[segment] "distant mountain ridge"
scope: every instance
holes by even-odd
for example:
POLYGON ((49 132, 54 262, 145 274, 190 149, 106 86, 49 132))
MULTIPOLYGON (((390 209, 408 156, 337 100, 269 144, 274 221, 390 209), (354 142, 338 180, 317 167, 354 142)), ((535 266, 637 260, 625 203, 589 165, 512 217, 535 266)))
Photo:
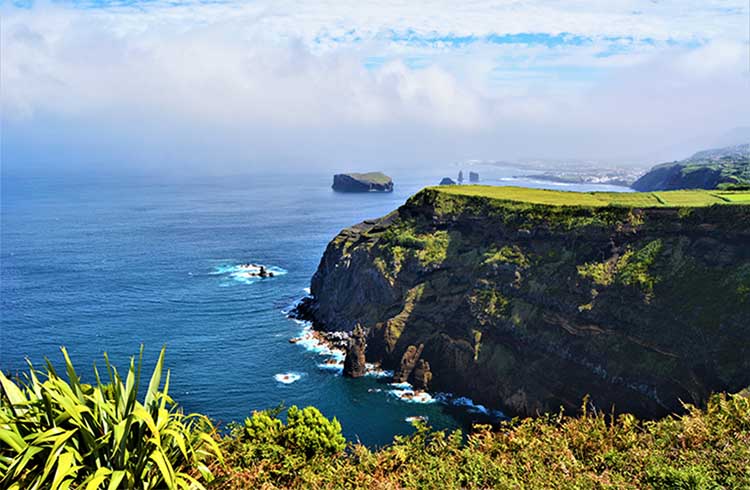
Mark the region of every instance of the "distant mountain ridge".
POLYGON ((661 190, 696 189, 710 189, 738 185, 750 185, 750 144, 741 144, 725 147, 701 151, 684 160, 657 165, 633 183, 632 189, 642 192, 661 190))

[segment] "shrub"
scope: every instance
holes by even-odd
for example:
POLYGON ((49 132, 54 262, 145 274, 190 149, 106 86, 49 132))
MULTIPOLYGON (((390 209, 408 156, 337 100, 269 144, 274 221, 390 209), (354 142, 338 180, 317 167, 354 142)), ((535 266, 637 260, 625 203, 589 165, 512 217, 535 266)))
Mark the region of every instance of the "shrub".
POLYGON ((259 487, 270 483, 284 487, 291 486, 294 481, 307 481, 331 478, 337 469, 330 463, 343 453, 347 443, 341 433, 341 424, 335 419, 329 420, 315 407, 299 408, 293 406, 288 409, 286 425, 278 417, 283 407, 255 412, 242 425, 238 424, 234 426, 229 437, 225 439, 225 451, 229 468, 217 482, 217 488, 245 489, 259 487))
POLYGON ((0 372, 1 395, 0 404, 0 487, 13 489, 42 488, 61 489, 73 487, 89 490, 104 488, 150 489, 155 488, 203 488, 199 480, 210 481, 211 473, 203 462, 210 456, 221 458, 218 447, 212 436, 212 425, 205 416, 183 414, 168 395, 170 375, 167 371, 164 387, 160 392, 164 355, 162 349, 142 403, 137 400, 142 361, 142 347, 137 364, 132 357, 125 383, 105 355, 109 384, 103 384, 95 367, 96 385, 82 384, 66 351, 62 348, 68 380, 61 379, 49 362, 44 373, 36 371, 31 364, 25 380, 14 383, 0 372))

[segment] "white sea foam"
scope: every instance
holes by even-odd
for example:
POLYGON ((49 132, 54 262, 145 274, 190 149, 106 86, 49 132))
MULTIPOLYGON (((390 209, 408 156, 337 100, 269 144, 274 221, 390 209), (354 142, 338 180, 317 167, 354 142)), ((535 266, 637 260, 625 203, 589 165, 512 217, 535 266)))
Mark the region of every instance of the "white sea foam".
MULTIPOLYGON (((252 284, 264 278, 256 276, 260 273, 260 266, 253 265, 233 264, 226 264, 215 267, 213 271, 209 273, 212 275, 221 275, 240 283, 245 284, 252 284)), ((275 276, 279 276, 287 274, 288 271, 282 268, 274 266, 270 266, 265 269, 275 276)))
POLYGON ((285 384, 289 384, 293 383, 297 381, 302 378, 303 373, 291 372, 286 373, 282 373, 274 375, 274 379, 278 382, 285 384))
POLYGON ((399 389, 405 390, 403 389, 411 389, 412 387, 411 383, 405 382, 402 382, 398 383, 390 383, 388 384, 394 388, 399 389))
POLYGON ((366 363, 366 371, 365 375, 371 377, 382 378, 393 377, 393 371, 381 369, 379 366, 370 363, 366 363))
POLYGON ((427 404, 435 403, 437 400, 428 393, 424 392, 416 392, 411 389, 406 389, 402 390, 398 389, 388 390, 389 394, 398 398, 408 403, 412 403, 427 404))
POLYGON ((429 393, 421 391, 415 391, 410 383, 404 382, 402 383, 391 383, 388 385, 395 389, 388 390, 389 394, 409 403, 431 404, 438 400, 429 394, 429 393))
POLYGON ((429 417, 427 416, 423 416, 419 415, 421 416, 410 416, 405 418, 405 422, 411 423, 419 421, 423 422, 427 422, 429 421, 429 417))
POLYGON ((343 371, 343 362, 329 363, 321 363, 317 364, 317 367, 322 370, 332 372, 336 374, 341 374, 343 371))

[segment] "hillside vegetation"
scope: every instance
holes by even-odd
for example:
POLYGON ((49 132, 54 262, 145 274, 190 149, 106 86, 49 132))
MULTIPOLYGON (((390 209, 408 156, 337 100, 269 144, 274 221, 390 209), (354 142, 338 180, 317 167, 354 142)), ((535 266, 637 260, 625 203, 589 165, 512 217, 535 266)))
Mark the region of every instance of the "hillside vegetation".
POLYGON ((161 357, 144 396, 138 396, 140 365, 132 362, 123 385, 113 366, 106 365, 113 382, 94 386, 83 384, 66 355, 68 380, 57 375, 49 364, 45 372, 30 370, 25 381, 0 378, 0 481, 2 488, 99 489, 199 488, 233 490, 253 488, 372 489, 433 488, 558 489, 750 489, 750 401, 745 394, 712 396, 704 410, 687 405, 685 414, 647 423, 627 414, 615 416, 591 410, 585 399, 577 417, 559 413, 504 422, 495 427, 478 426, 470 433, 434 431, 419 423, 412 435, 396 437, 391 445, 375 450, 343 439, 338 421, 328 419, 314 407, 290 407, 282 421, 282 409, 253 412, 244 422, 231 425, 229 432, 221 436, 204 416, 192 415, 190 423, 167 394, 169 375, 162 388, 161 357))
POLYGON ((740 187, 747 188, 750 184, 750 144, 745 144, 730 147, 701 151, 684 160, 658 165, 636 181, 632 186, 636 191, 645 191, 683 189, 706 189, 740 187))

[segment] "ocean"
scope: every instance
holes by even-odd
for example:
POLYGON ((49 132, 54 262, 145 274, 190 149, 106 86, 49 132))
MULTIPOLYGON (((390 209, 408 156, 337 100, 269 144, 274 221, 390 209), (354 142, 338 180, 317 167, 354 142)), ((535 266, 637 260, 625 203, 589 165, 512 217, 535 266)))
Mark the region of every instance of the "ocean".
MULTIPOLYGON (((422 187, 435 184, 448 172, 433 171, 420 174, 392 172, 396 191, 388 194, 342 194, 331 191, 331 173, 249 175, 228 177, 56 177, 25 178, 6 176, 2 178, 0 256, 0 370, 14 374, 26 370, 26 359, 41 368, 45 357, 61 366, 60 346, 66 347, 84 381, 92 381, 92 364, 103 365, 103 351, 124 371, 128 361, 144 344, 145 384, 161 347, 166 344, 166 363, 172 374, 170 394, 188 412, 205 413, 224 428, 230 421, 241 421, 255 410, 292 405, 318 407, 326 416, 338 418, 348 439, 374 446, 389 443, 394 435, 412 432, 408 417, 425 416, 434 428, 457 428, 498 416, 487 407, 475 407, 466 399, 434 398, 427 403, 406 402, 397 396, 403 388, 389 385, 386 376, 347 380, 323 363, 327 358, 306 345, 289 343, 305 326, 286 317, 287 310, 304 295, 326 245, 344 227, 391 212, 422 187), (273 278, 253 279, 236 266, 248 263, 263 264, 275 273, 273 278)), ((520 171, 495 169, 493 183, 579 190, 626 190, 612 187, 564 185, 511 178, 520 171)))

